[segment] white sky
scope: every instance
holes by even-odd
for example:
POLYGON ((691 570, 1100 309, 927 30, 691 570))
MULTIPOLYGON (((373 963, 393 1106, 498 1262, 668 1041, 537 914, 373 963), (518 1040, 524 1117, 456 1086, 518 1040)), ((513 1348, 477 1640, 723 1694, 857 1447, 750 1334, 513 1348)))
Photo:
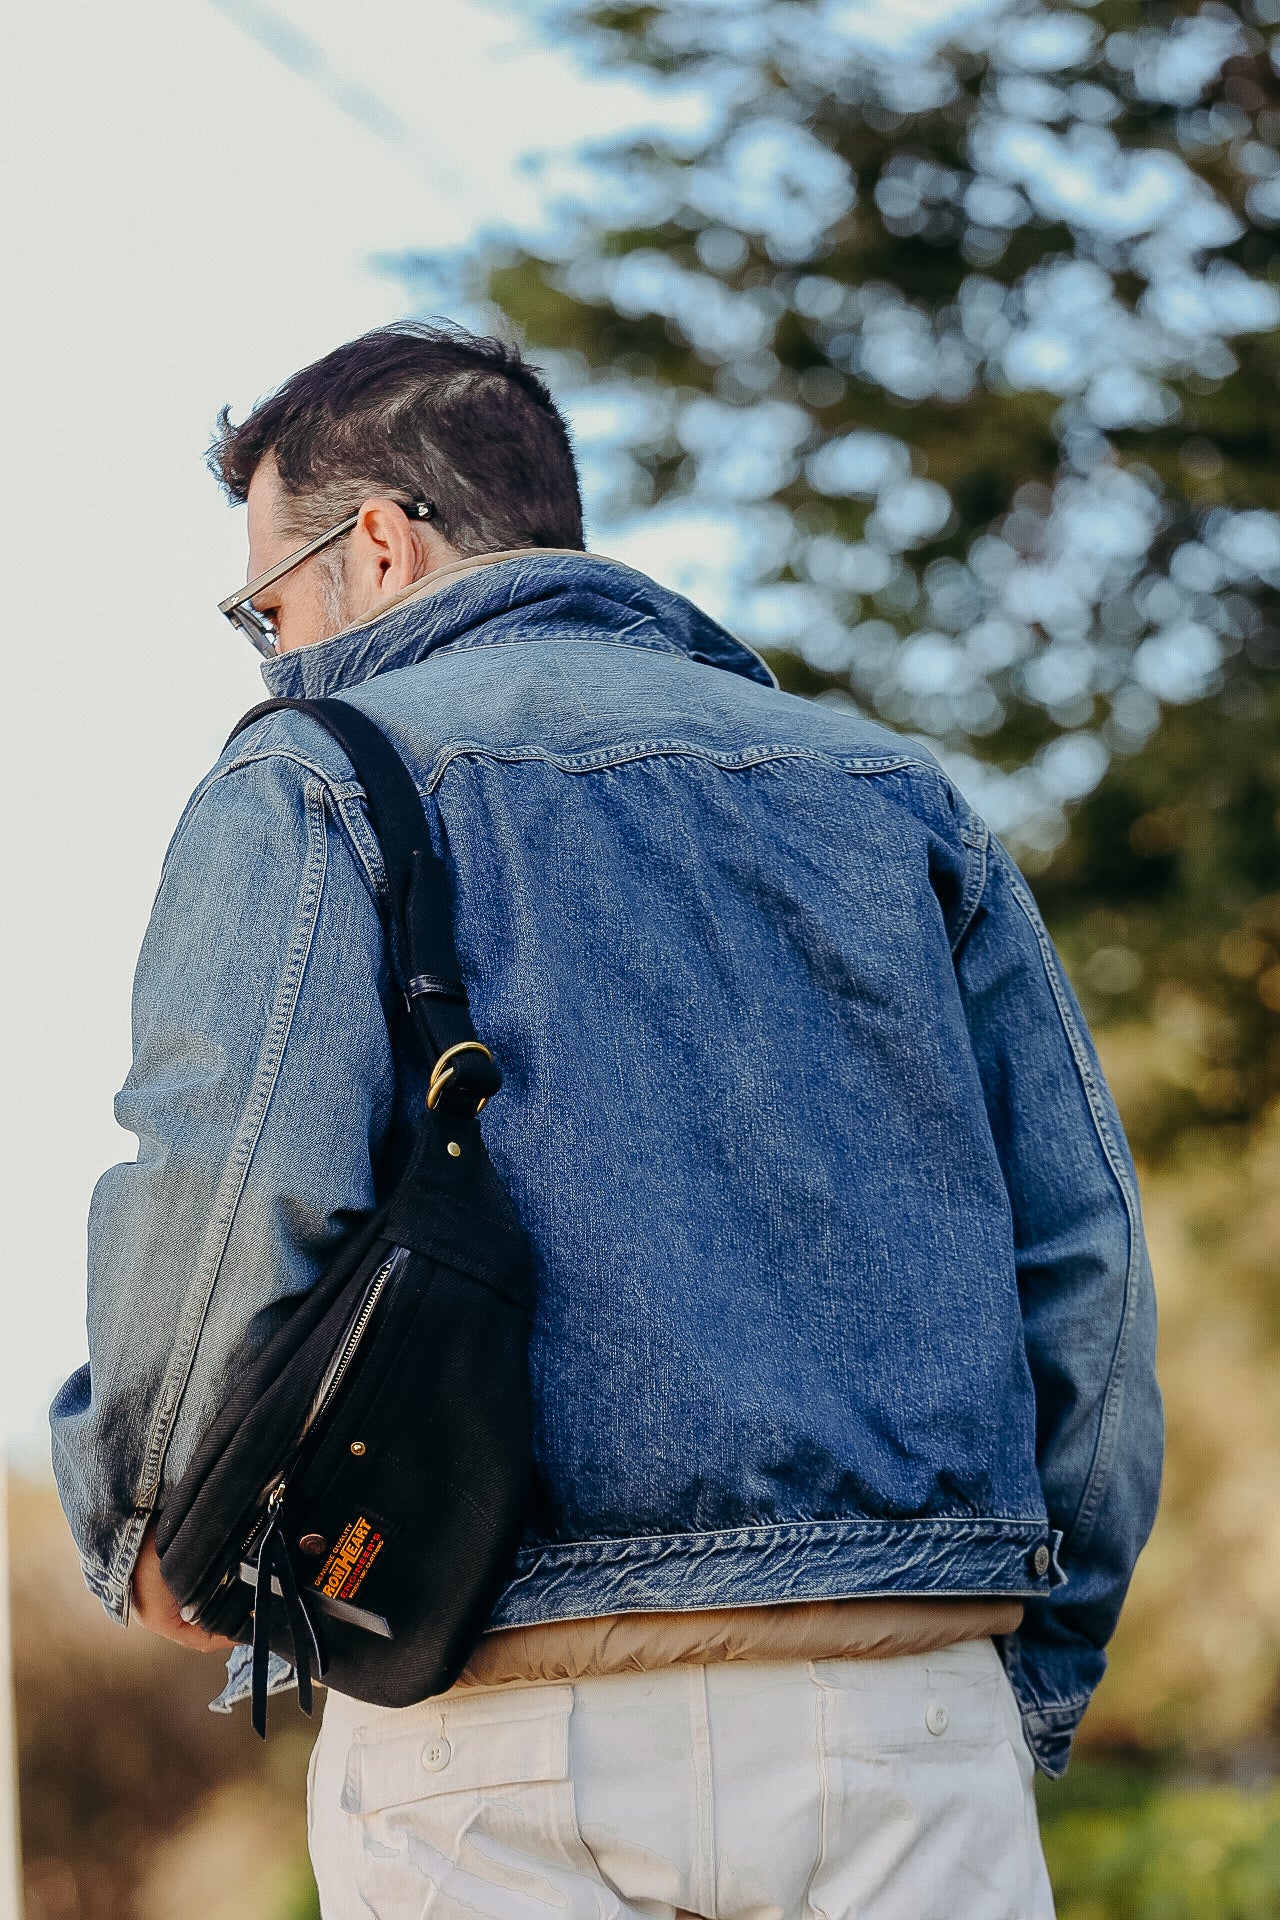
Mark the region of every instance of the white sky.
POLYGON ((389 248, 452 244, 480 224, 533 216, 532 190, 516 169, 522 151, 599 135, 644 115, 643 97, 619 82, 590 81, 525 39, 516 7, 487 10, 468 0, 281 0, 277 11, 316 37, 327 63, 302 79, 242 29, 268 12, 253 0, 43 0, 8 10, 0 83, 0 234, 7 284, 0 344, 0 522, 4 539, 7 804, 0 882, 7 931, 0 951, 4 1330, 0 1351, 0 1426, 38 1457, 48 1396, 83 1356, 84 1216, 97 1173, 135 1147, 113 1124, 110 1099, 128 1069, 128 986, 165 845, 180 809, 240 712, 264 695, 252 658, 213 608, 244 573, 242 518, 223 506, 201 460, 217 408, 228 400, 237 414, 301 363, 400 310, 400 291, 364 263, 389 248), (334 104, 340 79, 376 90, 415 131, 398 144, 380 139, 334 104))

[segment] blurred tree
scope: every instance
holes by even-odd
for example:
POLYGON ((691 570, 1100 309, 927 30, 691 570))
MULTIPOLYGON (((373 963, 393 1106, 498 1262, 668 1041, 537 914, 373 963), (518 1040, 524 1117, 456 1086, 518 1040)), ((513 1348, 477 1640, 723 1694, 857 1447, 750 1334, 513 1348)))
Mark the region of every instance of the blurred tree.
POLYGON ((701 594, 769 655, 785 686, 823 699, 850 699, 927 740, 1031 871, 1094 1020, 1150 1020, 1160 1036, 1159 1096, 1142 1104, 1139 1145, 1155 1154, 1197 1128, 1247 1125, 1280 1087, 1280 750, 1274 746, 1279 652, 1280 91, 1268 41, 1280 0, 1242 5, 967 1, 896 9, 865 0, 658 0, 633 6, 544 0, 549 23, 598 61, 644 68, 692 101, 687 130, 592 154, 586 193, 572 177, 560 193, 554 234, 530 246, 494 239, 463 261, 401 260, 421 302, 508 314, 539 349, 574 419, 597 540, 701 594))

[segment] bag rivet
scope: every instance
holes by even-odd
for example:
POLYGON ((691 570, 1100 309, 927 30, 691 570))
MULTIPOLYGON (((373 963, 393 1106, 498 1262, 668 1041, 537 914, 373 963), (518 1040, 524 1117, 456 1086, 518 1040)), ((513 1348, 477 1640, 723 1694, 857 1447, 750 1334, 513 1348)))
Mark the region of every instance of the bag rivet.
POLYGON ((358 1457, 364 1455, 367 1451, 365 1442, 357 1440, 350 1443, 350 1450, 351 1454, 358 1457))
POLYGON ((300 1551, 310 1556, 319 1557, 327 1552, 327 1542, 321 1534, 313 1532, 302 1535, 298 1542, 300 1551))
POLYGON ((449 1155, 456 1158, 461 1156, 462 1149, 459 1143, 455 1141, 448 1141, 446 1149, 449 1155))

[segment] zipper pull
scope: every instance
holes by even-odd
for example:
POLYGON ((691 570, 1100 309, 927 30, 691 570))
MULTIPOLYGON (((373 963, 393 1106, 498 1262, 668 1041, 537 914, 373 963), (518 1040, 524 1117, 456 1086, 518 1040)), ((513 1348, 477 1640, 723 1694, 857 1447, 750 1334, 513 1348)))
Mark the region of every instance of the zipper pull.
POLYGON ((266 1739, 270 1622, 272 1607, 272 1579, 275 1543, 279 1535, 274 1516, 279 1504, 277 1495, 282 1490, 278 1487, 272 1494, 268 1507, 268 1520, 258 1548, 251 1648, 251 1724, 261 1739, 266 1739))

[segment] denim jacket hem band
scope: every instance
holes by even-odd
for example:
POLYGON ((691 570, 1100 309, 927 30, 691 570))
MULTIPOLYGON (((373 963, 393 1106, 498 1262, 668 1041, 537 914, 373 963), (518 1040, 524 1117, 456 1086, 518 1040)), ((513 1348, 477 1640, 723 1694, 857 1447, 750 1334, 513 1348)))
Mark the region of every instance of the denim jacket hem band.
POLYGON ((1063 1581, 1056 1561, 1060 1535, 1033 1521, 940 1519, 907 1521, 831 1521, 525 1548, 517 1558, 515 1575, 499 1599, 490 1625, 500 1628, 634 1611, 694 1611, 714 1608, 895 1595, 934 1596, 985 1594, 1042 1599, 1063 1581))

